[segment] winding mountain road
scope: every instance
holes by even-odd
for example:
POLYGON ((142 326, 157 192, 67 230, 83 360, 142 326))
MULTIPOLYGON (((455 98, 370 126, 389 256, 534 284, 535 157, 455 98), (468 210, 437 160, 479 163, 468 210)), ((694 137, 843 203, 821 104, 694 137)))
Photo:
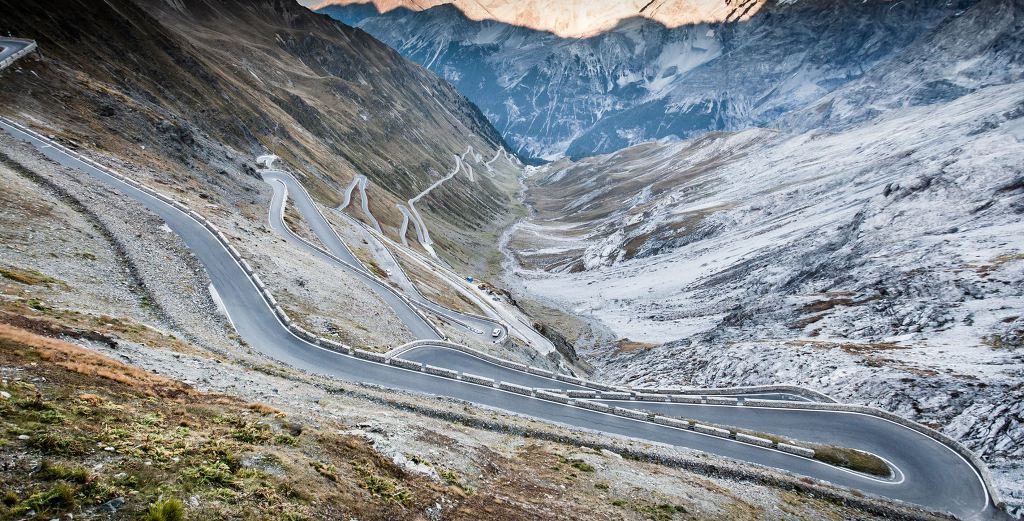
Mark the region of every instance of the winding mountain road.
MULTIPOLYGON (((15 137, 33 143, 46 157, 81 171, 133 199, 161 217, 173 231, 180 236, 206 270, 240 336, 255 350, 272 358, 308 372, 411 391, 455 398, 576 428, 693 449, 803 475, 873 494, 900 500, 971 519, 989 519, 999 517, 979 473, 967 460, 936 440, 897 423, 866 414, 820 410, 780 409, 632 401, 615 403, 622 407, 637 407, 762 431, 784 433, 800 439, 862 447, 888 460, 896 470, 894 479, 881 479, 838 468, 819 461, 728 439, 541 399, 495 388, 372 362, 319 347, 292 334, 276 316, 244 269, 207 228, 183 211, 81 159, 68 150, 19 125, 0 119, 0 127, 15 137)), ((317 209, 288 184, 290 176, 270 176, 275 195, 271 214, 281 215, 285 189, 315 232, 317 209)), ((404 300, 377 293, 403 317, 402 306, 416 312, 404 300)), ((341 267, 345 265, 330 245, 331 255, 313 247, 312 252, 341 267)), ((463 359, 450 359, 450 363, 487 373, 488 367, 463 359)), ((552 380, 534 381, 532 376, 528 384, 546 388, 552 380)), ((429 338, 428 323, 415 333, 429 338)), ((274 230, 287 236, 291 233, 286 227, 274 230)), ((513 377, 502 373, 501 379, 513 377)))
POLYGON ((404 300, 384 282, 371 275, 361 262, 348 247, 325 218, 302 185, 288 172, 271 168, 260 170, 261 175, 274 189, 269 218, 271 228, 297 247, 322 258, 333 265, 358 277, 364 282, 393 309, 400 319, 410 330, 417 339, 438 339, 442 337, 413 306, 418 305, 446 319, 469 334, 477 336, 486 341, 496 340, 490 335, 494 328, 500 329, 501 333, 497 340, 503 340, 508 333, 504 326, 488 319, 454 311, 434 303, 416 291, 407 294, 404 300), (283 221, 284 204, 289 201, 293 204, 330 255, 314 247, 294 234, 283 221))
POLYGON ((35 42, 28 40, 9 38, 0 38, 0 69, 5 68, 22 56, 30 52, 36 48, 35 42))

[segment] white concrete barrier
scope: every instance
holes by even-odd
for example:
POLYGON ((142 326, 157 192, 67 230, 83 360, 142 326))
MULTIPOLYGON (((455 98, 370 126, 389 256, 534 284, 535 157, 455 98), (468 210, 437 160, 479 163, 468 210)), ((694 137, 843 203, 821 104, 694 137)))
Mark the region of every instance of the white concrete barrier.
POLYGON ((729 438, 731 433, 727 430, 719 428, 695 423, 693 426, 693 430, 700 433, 712 435, 721 437, 725 438, 729 438))
POLYGON ((784 443, 778 443, 777 448, 781 451, 800 456, 811 458, 815 457, 815 451, 811 449, 784 443))
POLYGON ((772 447, 774 443, 772 440, 742 433, 736 433, 735 436, 736 440, 739 441, 763 447, 772 447))

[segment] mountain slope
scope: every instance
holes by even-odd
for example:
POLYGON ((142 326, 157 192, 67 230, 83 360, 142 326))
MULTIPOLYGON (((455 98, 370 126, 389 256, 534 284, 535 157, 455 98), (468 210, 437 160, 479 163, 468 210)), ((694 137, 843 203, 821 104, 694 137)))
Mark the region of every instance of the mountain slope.
POLYGON ((793 383, 815 387, 839 399, 875 405, 933 425, 979 452, 996 469, 1004 493, 1020 512, 1024 505, 1020 463, 1024 426, 1020 419, 1024 397, 1024 184, 1019 161, 1024 154, 1023 3, 1015 0, 984 0, 897 57, 904 74, 887 65, 833 92, 821 109, 789 114, 798 125, 809 114, 827 118, 832 130, 783 131, 767 129, 712 133, 684 142, 653 142, 574 162, 565 160, 530 170, 527 197, 536 213, 508 234, 512 283, 522 299, 531 298, 582 314, 610 330, 611 339, 578 339, 603 376, 630 384, 715 386, 793 383))
POLYGON ((547 0, 419 0, 306 0, 313 9, 328 11, 334 6, 354 8, 353 13, 362 13, 366 16, 401 9, 420 11, 446 4, 454 6, 468 18, 477 21, 493 21, 552 33, 564 38, 583 38, 593 36, 614 28, 623 20, 641 17, 652 20, 672 28, 689 24, 744 20, 755 14, 764 3, 760 0, 746 0, 734 3, 727 0, 560 0, 554 2, 547 0))
POLYGON ((480 106, 490 120, 520 153, 536 158, 553 159, 605 153, 648 140, 671 136, 683 138, 711 131, 774 125, 784 113, 803 107, 864 74, 975 2, 971 0, 938 3, 922 0, 895 2, 882 1, 808 0, 796 2, 764 2, 748 20, 687 25, 672 29, 645 18, 632 18, 597 36, 569 40, 549 33, 492 21, 473 21, 451 4, 420 11, 399 8, 377 16, 367 16, 365 5, 327 7, 323 12, 341 20, 350 20, 410 58, 439 73, 480 106))
MULTIPOLYGON (((504 144, 478 109, 450 86, 361 31, 345 26, 288 1, 262 0, 257 2, 188 0, 180 2, 116 0, 96 5, 90 2, 62 0, 43 10, 18 2, 2 1, 6 30, 38 40, 44 59, 40 62, 26 61, 24 73, 8 72, 0 84, 0 111, 20 119, 34 119, 78 146, 99 147, 121 159, 162 167, 172 178, 163 180, 175 186, 203 186, 215 200, 226 201, 242 193, 237 176, 251 175, 253 156, 270 151, 280 156, 300 173, 311 190, 328 204, 341 201, 343 188, 359 173, 370 178, 370 208, 386 231, 396 236, 403 217, 394 205, 414 196, 451 170, 454 154, 462 154, 470 146, 489 158, 504 144)), ((458 185, 458 195, 423 206, 425 220, 446 224, 449 231, 494 229, 508 219, 509 196, 516 169, 504 158, 494 164, 496 176, 458 185)), ((438 242, 448 241, 446 231, 437 231, 438 242)))

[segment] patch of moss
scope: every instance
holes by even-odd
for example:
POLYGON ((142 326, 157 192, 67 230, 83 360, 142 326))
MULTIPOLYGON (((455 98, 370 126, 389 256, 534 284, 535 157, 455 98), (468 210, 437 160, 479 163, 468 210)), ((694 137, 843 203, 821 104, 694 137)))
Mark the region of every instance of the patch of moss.
POLYGON ((27 285, 49 285, 59 283, 60 281, 35 270, 12 267, 0 267, 0 277, 16 282, 27 285))

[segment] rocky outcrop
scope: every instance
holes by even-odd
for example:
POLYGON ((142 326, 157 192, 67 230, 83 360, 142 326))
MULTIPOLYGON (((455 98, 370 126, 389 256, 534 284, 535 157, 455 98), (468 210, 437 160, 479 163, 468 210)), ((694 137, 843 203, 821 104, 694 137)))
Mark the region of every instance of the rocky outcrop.
MULTIPOLYGON (((366 5, 332 6, 322 12, 358 25, 408 57, 443 76, 482 108, 497 129, 524 155, 537 158, 578 157, 610 152, 642 142, 667 137, 685 138, 716 130, 735 130, 757 126, 773 126, 789 112, 804 107, 886 63, 918 39, 941 27, 977 2, 970 0, 938 3, 926 0, 902 1, 803 0, 799 1, 742 2, 743 6, 754 7, 748 20, 689 24, 671 28, 656 21, 640 17, 623 20, 610 30, 586 38, 566 39, 547 32, 491 21, 473 21, 451 4, 420 11, 398 9, 376 16, 368 15, 366 5)), ((938 83, 916 89, 920 105, 950 100, 964 92, 963 85, 938 83)), ((902 70, 902 60, 890 63, 893 71, 902 70)), ((820 109, 804 118, 821 120, 820 109)))

